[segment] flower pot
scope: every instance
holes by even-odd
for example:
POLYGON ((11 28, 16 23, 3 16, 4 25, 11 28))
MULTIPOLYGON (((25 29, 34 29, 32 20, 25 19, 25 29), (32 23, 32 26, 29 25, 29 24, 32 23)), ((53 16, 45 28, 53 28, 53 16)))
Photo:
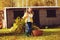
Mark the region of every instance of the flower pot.
POLYGON ((41 30, 32 30, 32 35, 35 36, 39 36, 43 34, 43 31, 41 30))

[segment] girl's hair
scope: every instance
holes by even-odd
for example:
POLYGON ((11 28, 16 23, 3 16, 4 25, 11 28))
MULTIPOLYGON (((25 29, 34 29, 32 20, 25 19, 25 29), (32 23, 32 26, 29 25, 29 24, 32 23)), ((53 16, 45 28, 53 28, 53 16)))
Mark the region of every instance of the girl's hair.
MULTIPOLYGON (((28 9, 30 8, 27 8, 26 11, 27 12, 29 13, 28 9)), ((33 11, 32 9, 31 14, 33 11)))

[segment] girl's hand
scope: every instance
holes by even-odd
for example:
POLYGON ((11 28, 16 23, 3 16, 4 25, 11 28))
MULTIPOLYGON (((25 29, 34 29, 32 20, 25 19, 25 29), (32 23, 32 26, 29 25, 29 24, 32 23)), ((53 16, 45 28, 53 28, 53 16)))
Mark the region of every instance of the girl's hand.
POLYGON ((24 17, 27 18, 29 16, 24 17))

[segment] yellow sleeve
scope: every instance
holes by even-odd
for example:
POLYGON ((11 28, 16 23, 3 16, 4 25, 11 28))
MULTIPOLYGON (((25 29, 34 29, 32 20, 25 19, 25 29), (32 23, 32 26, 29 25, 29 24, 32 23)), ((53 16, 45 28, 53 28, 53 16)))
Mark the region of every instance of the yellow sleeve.
POLYGON ((23 18, 22 16, 23 20, 27 15, 27 13, 25 12, 23 18))

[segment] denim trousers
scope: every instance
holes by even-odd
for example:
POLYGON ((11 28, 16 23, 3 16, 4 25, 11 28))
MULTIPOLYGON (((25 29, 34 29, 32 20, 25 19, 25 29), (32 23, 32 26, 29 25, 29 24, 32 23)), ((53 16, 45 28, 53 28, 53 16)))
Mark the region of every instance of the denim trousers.
POLYGON ((27 33, 27 34, 31 35, 32 29, 32 23, 31 22, 27 22, 26 25, 25 29, 25 33, 27 33))

